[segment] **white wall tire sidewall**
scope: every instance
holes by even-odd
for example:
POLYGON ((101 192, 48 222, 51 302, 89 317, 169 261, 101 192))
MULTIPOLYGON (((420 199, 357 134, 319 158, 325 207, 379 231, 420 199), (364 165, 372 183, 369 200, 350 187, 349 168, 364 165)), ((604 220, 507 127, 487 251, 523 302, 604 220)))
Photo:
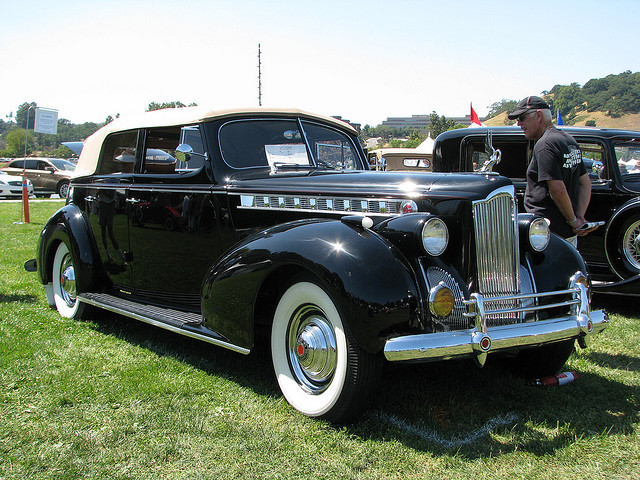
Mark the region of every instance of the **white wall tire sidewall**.
POLYGON ((346 381, 348 364, 347 343, 341 318, 333 302, 323 289, 313 283, 301 282, 295 284, 288 289, 279 301, 274 317, 271 338, 272 361, 279 386, 286 400, 297 410, 306 415, 314 417, 323 415, 331 410, 339 399, 346 381), (303 303, 313 303, 322 309, 332 324, 336 339, 337 357, 337 365, 331 384, 321 393, 315 395, 308 392, 299 385, 291 369, 287 356, 287 336, 289 320, 297 309, 303 303))
POLYGON ((61 242, 58 247, 55 254, 53 264, 53 294, 56 308, 62 317, 71 318, 75 318, 78 314, 80 303, 77 299, 73 306, 69 306, 61 295, 62 289, 60 276, 61 274, 61 266, 65 256, 70 252, 65 242, 61 242))

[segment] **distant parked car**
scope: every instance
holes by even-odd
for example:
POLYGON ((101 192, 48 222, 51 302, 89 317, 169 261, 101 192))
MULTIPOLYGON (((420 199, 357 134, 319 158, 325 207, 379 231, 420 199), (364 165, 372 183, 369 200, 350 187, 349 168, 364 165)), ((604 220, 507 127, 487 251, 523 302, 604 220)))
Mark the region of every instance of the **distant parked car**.
MULTIPOLYGON (((0 197, 21 197, 23 192, 22 185, 22 177, 10 175, 3 171, 0 171, 0 197)), ((29 195, 34 195, 34 190, 33 185, 31 181, 27 179, 27 190, 29 195)))
POLYGON ((64 159, 33 157, 15 159, 5 166, 2 170, 9 174, 28 178, 33 184, 36 197, 49 197, 53 194, 59 194, 60 197, 66 198, 68 191, 70 178, 74 175, 75 165, 64 159))
POLYGON ((392 171, 402 170, 409 171, 419 171, 426 172, 431 171, 431 162, 432 154, 418 151, 412 148, 384 148, 368 152, 368 159, 370 167, 375 170, 392 171))
MULTIPOLYGON (((592 198, 585 217, 591 221, 606 221, 605 225, 584 237, 579 237, 578 248, 588 265, 594 284, 594 292, 640 296, 640 132, 599 128, 559 127, 575 138, 582 150, 584 163, 592 182, 592 198)), ((510 178, 514 184, 518 198, 519 207, 523 212, 523 198, 526 185, 526 170, 532 154, 534 142, 526 139, 520 127, 490 127, 485 128, 462 129, 445 132, 437 137, 434 146, 433 169, 439 172, 460 172, 475 171, 481 173, 499 174, 510 178), (489 133, 494 148, 501 151, 501 161, 491 168, 486 168, 489 157, 486 146, 489 133)))

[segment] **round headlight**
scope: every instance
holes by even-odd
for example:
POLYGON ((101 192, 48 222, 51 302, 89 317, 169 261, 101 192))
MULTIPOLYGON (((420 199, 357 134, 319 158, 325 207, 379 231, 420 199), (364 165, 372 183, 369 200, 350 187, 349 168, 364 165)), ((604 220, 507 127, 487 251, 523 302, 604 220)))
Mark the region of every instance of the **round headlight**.
POLYGON ((535 218, 531 223, 529 227, 529 241, 532 248, 536 251, 540 252, 544 250, 547 246, 549 242, 550 236, 550 231, 547 222, 544 218, 535 218))
POLYGON ((446 225, 440 218, 431 218, 425 222, 422 231, 422 241, 425 251, 432 256, 439 256, 444 252, 448 244, 449 236, 448 230, 446 225))

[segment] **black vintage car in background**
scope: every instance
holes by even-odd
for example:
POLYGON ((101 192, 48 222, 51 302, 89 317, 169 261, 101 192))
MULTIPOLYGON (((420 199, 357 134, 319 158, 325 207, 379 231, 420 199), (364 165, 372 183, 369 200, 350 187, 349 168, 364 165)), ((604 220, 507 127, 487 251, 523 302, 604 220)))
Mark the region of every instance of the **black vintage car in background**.
POLYGON ((296 110, 263 109, 210 111, 194 107, 149 112, 139 117, 118 119, 102 128, 85 142, 66 205, 53 215, 42 231, 36 260, 27 261, 26 268, 37 269, 49 302, 65 317, 87 317, 93 308, 101 308, 245 354, 263 342, 269 345, 276 379, 286 400, 301 413, 335 422, 346 422, 364 409, 379 380, 383 362, 421 362, 473 357, 481 367, 491 355, 508 355, 520 373, 537 376, 558 372, 577 342, 582 346, 609 322, 605 312, 589 310, 590 284, 583 259, 571 246, 551 234, 543 218, 517 213, 513 186, 507 178, 489 175, 370 172, 353 128, 341 121, 296 110))
MULTIPOLYGON (((640 296, 640 132, 623 130, 583 127, 558 127, 574 137, 581 147, 584 162, 592 182, 592 197, 585 217, 590 221, 605 221, 605 225, 586 236, 578 238, 578 249, 588 265, 595 292, 623 295, 640 296)), ((486 146, 489 134, 493 148, 501 151, 501 161, 492 168, 493 172, 508 177, 513 181, 519 201, 520 210, 524 212, 523 199, 526 183, 526 170, 533 151, 533 141, 527 140, 519 127, 487 127, 453 130, 437 136, 434 146, 433 169, 439 172, 481 171, 487 164, 490 155, 486 146)))

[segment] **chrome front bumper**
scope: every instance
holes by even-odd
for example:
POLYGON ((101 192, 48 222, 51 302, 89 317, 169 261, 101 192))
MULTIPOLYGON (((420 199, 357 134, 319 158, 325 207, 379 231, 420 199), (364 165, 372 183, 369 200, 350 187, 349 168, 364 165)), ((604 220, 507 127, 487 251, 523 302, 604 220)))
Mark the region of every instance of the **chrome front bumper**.
MULTIPOLYGON (((585 349, 591 336, 604 330, 609 322, 608 314, 601 310, 589 312, 586 290, 581 284, 574 289, 546 294, 551 295, 571 293, 574 300, 552 305, 571 305, 571 315, 545 320, 491 327, 487 327, 486 315, 494 312, 485 309, 486 304, 503 300, 507 297, 485 299, 475 293, 470 300, 465 302, 469 308, 469 313, 464 315, 475 317, 475 327, 467 330, 463 330, 403 336, 389 339, 385 344, 384 351, 385 358, 390 362, 433 361, 466 357, 475 358, 481 367, 486 361, 487 355, 492 352, 530 346, 534 346, 576 338, 581 346, 585 349)), ((527 299, 546 295, 515 295, 509 298, 527 299)), ((547 307, 530 307, 522 310, 539 310, 547 307)))

